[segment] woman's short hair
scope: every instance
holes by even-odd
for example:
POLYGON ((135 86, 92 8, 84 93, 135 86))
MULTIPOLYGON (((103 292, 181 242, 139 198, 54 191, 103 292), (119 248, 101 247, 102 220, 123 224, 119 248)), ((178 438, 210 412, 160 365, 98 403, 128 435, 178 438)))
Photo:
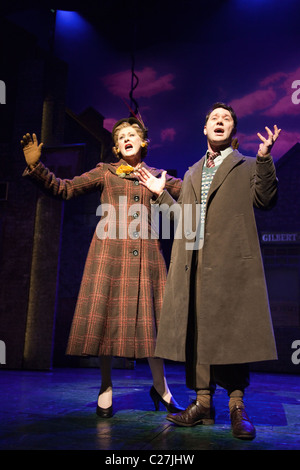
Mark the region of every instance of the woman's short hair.
POLYGON ((129 118, 125 118, 118 121, 114 126, 112 131, 112 135, 114 142, 115 146, 113 147, 113 151, 117 157, 120 157, 120 152, 117 146, 118 136, 122 128, 130 127, 134 128, 142 140, 143 144, 141 152, 141 159, 144 159, 147 153, 148 146, 149 142, 147 138, 147 129, 135 118, 131 117, 129 118))

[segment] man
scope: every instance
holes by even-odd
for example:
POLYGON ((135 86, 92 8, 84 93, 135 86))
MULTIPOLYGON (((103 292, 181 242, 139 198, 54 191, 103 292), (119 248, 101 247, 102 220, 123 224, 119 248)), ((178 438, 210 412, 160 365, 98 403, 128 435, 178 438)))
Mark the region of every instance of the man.
MULTIPOLYGON (((201 208, 200 222, 195 232, 194 249, 187 249, 187 238, 175 236, 157 339, 156 355, 176 361, 185 361, 187 386, 196 391, 196 400, 182 412, 168 415, 166 419, 180 426, 189 426, 214 423, 214 408, 212 398, 217 384, 226 389, 229 396, 229 405, 233 436, 243 439, 254 439, 256 432, 246 413, 243 399, 244 391, 249 384, 249 362, 277 359, 277 355, 272 326, 253 208, 269 209, 275 204, 277 195, 277 181, 273 162, 270 152, 281 130, 274 126, 274 132, 267 128, 268 138, 258 135, 261 141, 256 158, 246 157, 230 146, 236 132, 237 120, 234 109, 222 103, 216 103, 206 117, 204 132, 207 138, 207 154, 186 171, 178 203, 183 211, 185 207, 201 208)), ((164 182, 142 171, 140 178, 142 184, 147 186, 157 198, 154 203, 172 208, 175 202, 164 188, 164 182)))

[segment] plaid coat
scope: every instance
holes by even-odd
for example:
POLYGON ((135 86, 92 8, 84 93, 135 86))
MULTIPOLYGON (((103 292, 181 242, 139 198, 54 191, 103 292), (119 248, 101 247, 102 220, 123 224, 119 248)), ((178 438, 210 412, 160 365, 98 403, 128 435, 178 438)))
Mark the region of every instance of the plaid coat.
MULTIPOLYGON (((71 328, 66 354, 83 356, 88 355, 96 356, 107 355, 141 358, 154 356, 157 331, 166 279, 166 265, 162 253, 159 239, 151 235, 150 205, 151 193, 133 176, 128 175, 123 178, 116 174, 116 169, 125 161, 121 160, 117 163, 99 163, 94 169, 72 179, 59 179, 40 162, 32 171, 26 170, 24 176, 30 177, 36 184, 48 194, 65 200, 94 191, 99 191, 101 205, 97 210, 97 214, 102 216, 93 236, 87 257, 71 328), (141 218, 141 208, 145 215, 145 219, 141 218)), ((176 200, 179 196, 181 180, 167 175, 166 188, 176 200)), ((157 177, 163 171, 148 167, 144 162, 141 164, 157 177)))

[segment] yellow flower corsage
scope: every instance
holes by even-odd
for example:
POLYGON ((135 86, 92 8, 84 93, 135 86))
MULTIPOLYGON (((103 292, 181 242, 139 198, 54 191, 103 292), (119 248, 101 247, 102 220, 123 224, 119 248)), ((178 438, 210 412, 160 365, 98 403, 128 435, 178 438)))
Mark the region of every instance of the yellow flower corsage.
POLYGON ((117 168, 116 173, 117 175, 124 178, 127 175, 133 172, 134 172, 135 168, 129 165, 127 165, 122 164, 117 168))

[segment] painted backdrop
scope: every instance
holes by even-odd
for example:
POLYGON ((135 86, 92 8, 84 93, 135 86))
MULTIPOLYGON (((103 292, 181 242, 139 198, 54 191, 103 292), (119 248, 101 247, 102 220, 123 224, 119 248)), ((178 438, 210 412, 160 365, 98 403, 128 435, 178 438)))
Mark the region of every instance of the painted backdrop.
MULTIPOLYGON (((145 123, 149 129, 150 147, 147 163, 158 167, 177 170, 182 177, 186 168, 200 158, 206 149, 203 131, 204 115, 214 101, 225 101, 234 107, 239 118, 238 135, 241 151, 254 157, 258 144, 257 132, 262 132, 265 126, 276 124, 283 129, 281 137, 274 149, 274 157, 278 159, 300 140, 300 64, 299 60, 300 32, 300 3, 296 0, 233 0, 229 1, 203 1, 155 2, 99 2, 97 8, 82 7, 76 11, 64 11, 58 7, 69 2, 57 2, 55 33, 51 46, 56 56, 67 62, 69 66, 67 105, 73 112, 80 113, 90 105, 105 117, 104 125, 109 131, 118 118, 129 115, 124 100, 130 104, 129 95, 132 85, 136 85, 133 94, 145 123)), ((49 47, 49 12, 27 7, 7 15, 10 19, 37 35, 42 47, 49 47)))

